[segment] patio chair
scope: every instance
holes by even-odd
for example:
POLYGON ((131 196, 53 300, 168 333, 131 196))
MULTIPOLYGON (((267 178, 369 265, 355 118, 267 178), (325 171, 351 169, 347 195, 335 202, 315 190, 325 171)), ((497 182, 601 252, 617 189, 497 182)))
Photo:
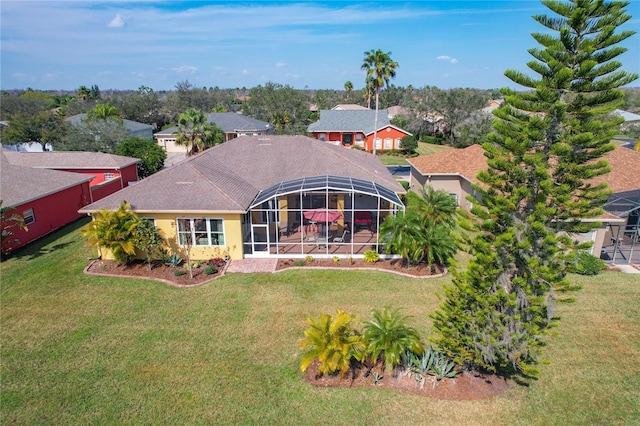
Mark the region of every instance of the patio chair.
POLYGON ((336 236, 333 240, 334 243, 342 243, 346 242, 345 239, 346 235, 350 232, 349 231, 345 226, 345 228, 342 235, 340 236, 336 236))

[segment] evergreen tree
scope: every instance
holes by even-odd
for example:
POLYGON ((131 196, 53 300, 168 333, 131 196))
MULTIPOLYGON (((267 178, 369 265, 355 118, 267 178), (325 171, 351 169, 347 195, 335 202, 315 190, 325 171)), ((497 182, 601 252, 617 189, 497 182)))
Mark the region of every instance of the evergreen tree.
POLYGON ((588 247, 572 240, 572 235, 588 231, 599 224, 580 221, 599 215, 608 195, 606 185, 591 185, 590 179, 608 172, 608 165, 601 157, 613 148, 610 142, 621 120, 609 114, 622 103, 623 93, 619 88, 638 77, 620 70, 621 63, 614 59, 626 50, 617 43, 635 34, 630 31, 615 31, 632 17, 624 11, 629 2, 594 0, 542 1, 556 16, 538 15, 533 18, 549 30, 545 33, 534 33, 533 37, 543 47, 529 50, 535 60, 526 65, 540 76, 536 79, 516 71, 507 71, 505 75, 529 91, 503 90, 505 104, 495 111, 494 130, 484 147, 489 169, 477 175, 485 187, 475 186, 480 196, 472 211, 480 220, 479 232, 471 242, 470 250, 473 257, 465 270, 455 272, 452 284, 445 288, 445 300, 433 317, 438 336, 436 341, 444 351, 469 368, 478 368, 510 374, 535 375, 545 330, 551 323, 557 293, 572 289, 566 277, 565 255, 572 249, 588 247))

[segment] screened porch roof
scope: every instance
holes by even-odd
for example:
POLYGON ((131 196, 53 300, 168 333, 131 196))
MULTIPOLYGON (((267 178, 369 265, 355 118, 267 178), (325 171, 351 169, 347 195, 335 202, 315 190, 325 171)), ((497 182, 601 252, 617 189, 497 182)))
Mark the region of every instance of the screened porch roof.
POLYGON ((273 198, 295 193, 313 191, 339 191, 350 192, 369 195, 379 197, 388 201, 404 209, 404 205, 396 193, 377 183, 350 177, 330 175, 324 175, 320 176, 305 177, 287 181, 283 181, 265 190, 260 191, 251 205, 250 209, 256 208, 266 201, 273 198))
POLYGON ((630 191, 626 193, 621 193, 624 195, 614 194, 609 201, 604 207, 605 210, 620 217, 627 217, 634 211, 640 209, 640 190, 635 191, 630 191))

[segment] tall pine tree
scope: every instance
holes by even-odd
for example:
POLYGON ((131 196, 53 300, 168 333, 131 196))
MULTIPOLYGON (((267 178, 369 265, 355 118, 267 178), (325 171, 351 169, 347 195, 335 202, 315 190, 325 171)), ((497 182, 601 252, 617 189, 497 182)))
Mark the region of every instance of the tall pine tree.
POLYGON ((472 369, 481 369, 508 374, 535 375, 545 330, 551 324, 557 294, 572 288, 566 277, 565 255, 572 249, 588 247, 574 241, 575 234, 585 232, 598 225, 580 220, 599 215, 609 193, 605 185, 591 185, 589 179, 609 172, 608 164, 601 157, 614 148, 610 142, 622 120, 611 115, 612 111, 621 105, 624 93, 618 88, 638 78, 621 70, 621 63, 614 59, 627 50, 617 44, 635 34, 631 31, 618 31, 620 26, 631 18, 625 10, 629 2, 594 0, 542 0, 543 4, 556 15, 534 15, 535 20, 546 28, 547 32, 531 34, 541 47, 528 50, 534 59, 526 64, 538 77, 510 70, 504 74, 514 82, 525 87, 524 91, 504 89, 505 103, 495 111, 494 131, 484 146, 489 168, 477 176, 486 186, 475 188, 481 197, 472 211, 479 219, 478 232, 468 247, 473 257, 466 269, 454 271, 453 283, 446 287, 442 305, 432 316, 437 334, 436 343, 458 362, 472 369))

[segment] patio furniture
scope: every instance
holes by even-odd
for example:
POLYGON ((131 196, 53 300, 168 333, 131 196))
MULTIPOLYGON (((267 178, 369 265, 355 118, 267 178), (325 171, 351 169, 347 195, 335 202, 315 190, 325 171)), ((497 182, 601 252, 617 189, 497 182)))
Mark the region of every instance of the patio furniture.
POLYGON ((355 233, 362 229, 370 230, 373 223, 372 215, 370 211, 354 211, 354 225, 355 233))
POLYGON ((343 233, 341 236, 337 236, 333 238, 333 242, 338 243, 342 243, 346 242, 345 238, 350 231, 349 232, 349 228, 346 223, 344 227, 343 233))

